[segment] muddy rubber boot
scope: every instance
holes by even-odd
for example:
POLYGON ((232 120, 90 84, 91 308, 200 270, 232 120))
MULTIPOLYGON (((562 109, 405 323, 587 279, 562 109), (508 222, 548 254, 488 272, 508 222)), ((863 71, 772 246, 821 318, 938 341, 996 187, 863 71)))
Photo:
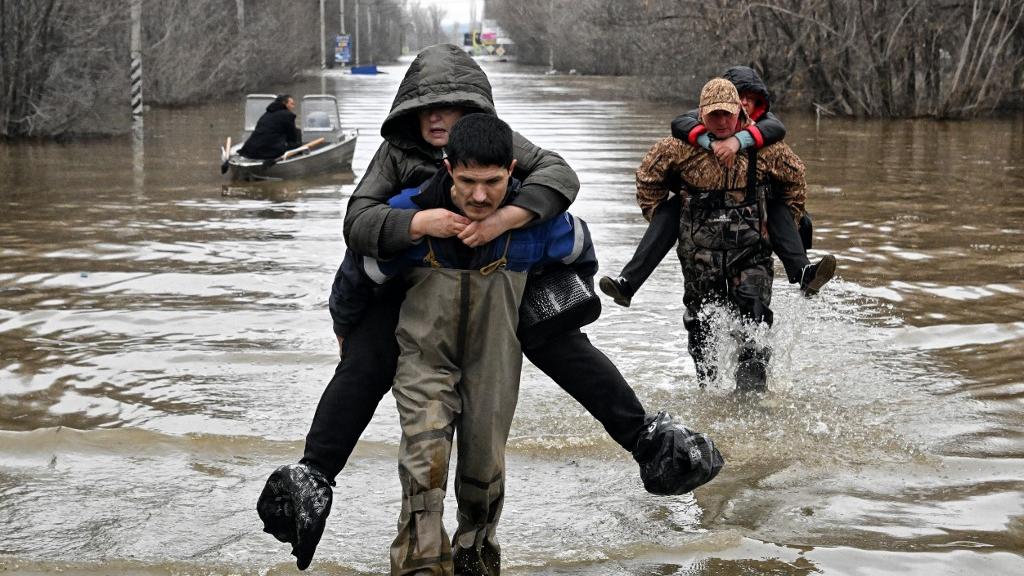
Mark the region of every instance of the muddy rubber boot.
POLYGON ((472 547, 454 546, 452 560, 453 558, 454 572, 455 576, 498 576, 500 572, 500 552, 486 541, 486 531, 480 531, 477 536, 478 542, 472 547))
POLYGON ((290 464, 278 468, 270 475, 257 503, 257 511, 264 524, 264 530, 280 541, 292 544, 292 553, 296 558, 296 564, 299 570, 307 569, 322 535, 332 502, 331 482, 317 469, 305 464, 290 464))
POLYGON ((715 382, 718 376, 718 371, 716 363, 708 359, 708 346, 706 334, 694 323, 691 330, 691 326, 687 326, 688 334, 688 349, 694 362, 699 386, 702 389, 715 382))
POLYGON ((767 367, 770 357, 770 350, 758 350, 751 348, 745 348, 740 351, 736 373, 736 392, 767 392, 767 367))

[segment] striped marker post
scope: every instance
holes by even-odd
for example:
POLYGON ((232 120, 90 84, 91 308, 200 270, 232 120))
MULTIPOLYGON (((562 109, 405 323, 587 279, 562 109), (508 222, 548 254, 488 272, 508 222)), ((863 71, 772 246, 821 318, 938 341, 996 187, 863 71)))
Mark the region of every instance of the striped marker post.
POLYGON ((131 20, 131 29, 130 48, 131 52, 130 71, 130 88, 132 123, 133 180, 136 193, 140 195, 144 194, 145 184, 143 115, 141 29, 142 0, 130 0, 131 20))
POLYGON ((141 0, 131 0, 131 42, 130 87, 132 123, 133 129, 141 130, 143 124, 142 63, 141 38, 141 0))

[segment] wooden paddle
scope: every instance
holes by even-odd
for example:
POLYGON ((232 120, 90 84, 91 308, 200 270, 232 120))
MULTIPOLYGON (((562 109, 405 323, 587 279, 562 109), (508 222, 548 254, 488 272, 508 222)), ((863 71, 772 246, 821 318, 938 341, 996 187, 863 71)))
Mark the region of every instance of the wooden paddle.
POLYGON ((228 171, 231 146, 231 138, 227 137, 226 141, 221 151, 222 161, 221 170, 221 174, 224 174, 228 171))
POLYGON ((326 142, 325 138, 321 137, 294 149, 286 151, 277 161, 287 160, 293 156, 306 152, 326 142))

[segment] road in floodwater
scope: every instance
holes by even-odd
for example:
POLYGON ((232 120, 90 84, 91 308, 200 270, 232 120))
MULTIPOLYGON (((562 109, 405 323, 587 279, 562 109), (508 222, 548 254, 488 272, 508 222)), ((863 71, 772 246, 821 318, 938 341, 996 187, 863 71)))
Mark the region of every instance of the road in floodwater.
MULTIPOLYGON (((735 398, 726 384, 700 391, 684 346, 679 264, 670 258, 625 310, 606 301, 604 316, 587 332, 618 364, 649 409, 668 409, 717 440, 729 464, 713 483, 681 498, 652 497, 642 490, 634 464, 581 408, 531 366, 527 366, 509 450, 508 496, 500 529, 506 575, 971 574, 1024 574, 1024 118, 964 122, 821 120, 785 112, 789 144, 807 161, 817 249, 838 256, 840 278, 812 300, 781 280, 776 283, 771 392, 758 401, 735 398)), ((262 532, 253 505, 273 467, 297 460, 319 395, 334 369, 336 349, 326 308, 329 286, 344 249, 340 227, 352 179, 331 178, 253 188, 221 188, 216 147, 241 127, 241 106, 233 103, 147 113, 144 167, 138 170, 128 138, 87 142, 0 144, 0 569, 14 573, 153 574, 294 574, 288 548, 262 532)), ((633 201, 633 173, 647 147, 666 134, 677 107, 631 101, 626 80, 555 75, 507 64, 487 64, 500 114, 536 144, 561 152, 584 184, 573 211, 590 222, 605 274, 619 271, 645 228, 633 201)), ((400 502, 395 459, 399 435, 393 400, 387 396, 338 484, 328 527, 309 574, 384 574, 400 502)), ((326 88, 341 98, 344 123, 362 130, 354 163, 359 176, 380 141, 378 132, 405 68, 396 64, 377 77, 327 72, 326 88)), ((321 91, 319 77, 286 88, 295 95, 321 91)))

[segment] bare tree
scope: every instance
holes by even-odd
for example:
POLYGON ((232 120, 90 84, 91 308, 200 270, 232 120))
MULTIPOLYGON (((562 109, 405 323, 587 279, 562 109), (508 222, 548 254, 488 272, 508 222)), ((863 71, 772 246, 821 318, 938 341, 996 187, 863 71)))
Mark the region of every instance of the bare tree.
POLYGON ((414 52, 424 47, 438 43, 450 41, 441 24, 447 12, 442 8, 435 5, 423 6, 419 0, 415 1, 404 8, 407 29, 410 31, 406 38, 406 48, 414 52))
POLYGON ((427 8, 428 26, 428 34, 432 44, 445 41, 445 35, 442 27, 442 23, 447 11, 437 5, 432 5, 427 8))
MULTIPOLYGON (((128 2, 124 0, 0 0, 0 137, 10 137, 123 132, 129 127, 128 64, 128 2)), ((266 90, 270 85, 285 82, 318 63, 318 39, 307 31, 318 18, 318 3, 281 0, 244 0, 240 3, 217 0, 143 0, 144 93, 148 104, 179 105, 251 90, 266 90)), ((400 41, 400 12, 395 1, 377 0, 376 36, 383 44, 380 53, 398 55, 400 41)))
POLYGON ((68 132, 113 133, 128 127, 127 68, 120 59, 128 50, 117 40, 122 35, 127 39, 127 23, 118 0, 95 0, 91 2, 75 2, 56 0, 0 0, 0 136, 6 137, 51 135, 68 132), (118 102, 113 95, 124 94, 123 102, 118 102))
POLYGON ((650 95, 691 99, 702 82, 732 64, 747 64, 759 70, 780 99, 791 104, 814 104, 824 109, 847 115, 958 117, 989 111, 1000 105, 1024 104, 1024 0, 573 0, 495 0, 487 6, 513 38, 521 61, 546 64, 550 50, 557 68, 575 68, 584 73, 638 75, 650 95))
POLYGON ((290 80, 303 71, 316 65, 319 55, 318 38, 309 32, 310 22, 315 23, 319 17, 317 4, 310 2, 302 3, 280 0, 273 2, 246 2, 244 29, 239 26, 236 3, 217 0, 144 0, 144 51, 146 62, 145 92, 149 101, 156 104, 178 105, 217 96, 253 90, 266 90, 265 86, 290 80))

